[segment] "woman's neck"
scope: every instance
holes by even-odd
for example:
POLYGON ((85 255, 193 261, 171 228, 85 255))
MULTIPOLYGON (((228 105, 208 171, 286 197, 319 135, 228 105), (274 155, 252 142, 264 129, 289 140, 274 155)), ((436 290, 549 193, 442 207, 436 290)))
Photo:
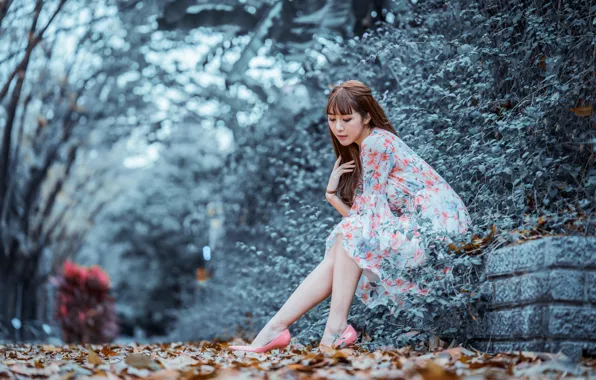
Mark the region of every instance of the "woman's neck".
POLYGON ((367 137, 372 133, 373 129, 372 127, 366 127, 366 129, 364 133, 366 133, 359 141, 355 141, 359 147, 360 148, 362 144, 362 143, 366 137, 367 137))

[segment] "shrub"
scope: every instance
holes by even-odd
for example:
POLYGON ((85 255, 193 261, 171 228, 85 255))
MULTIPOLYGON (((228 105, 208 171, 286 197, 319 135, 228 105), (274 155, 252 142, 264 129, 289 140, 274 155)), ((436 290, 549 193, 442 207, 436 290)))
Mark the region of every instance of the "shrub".
MULTIPOLYGON (((594 234, 595 191, 594 151, 595 143, 593 110, 595 81, 590 21, 585 15, 595 12, 593 4, 573 2, 562 5, 529 1, 502 2, 488 5, 472 1, 447 2, 429 0, 397 15, 397 26, 383 25, 360 40, 348 40, 335 61, 322 69, 306 73, 303 83, 308 86, 311 104, 317 105, 288 121, 287 113, 272 106, 254 133, 242 134, 232 158, 224 191, 227 221, 241 242, 226 246, 226 253, 237 258, 227 267, 228 273, 241 273, 241 279, 231 276, 211 286, 223 288, 221 294, 241 294, 247 304, 234 304, 236 314, 251 309, 255 327, 260 329, 323 256, 325 238, 341 217, 324 199, 324 188, 334 161, 324 111, 330 84, 356 78, 367 84, 385 109, 399 136, 452 185, 469 209, 474 227, 458 241, 469 248, 455 253, 444 246, 431 234, 425 234, 428 253, 425 265, 403 275, 428 289, 428 296, 406 294, 407 309, 397 314, 391 306, 380 305, 371 310, 358 301, 352 307, 349 321, 369 332, 375 344, 403 344, 411 340, 425 342, 431 333, 464 339, 466 326, 483 305, 478 285, 483 279, 480 264, 484 255, 505 245, 548 234, 594 234)), ((329 299, 294 326, 303 338, 317 338, 325 323, 329 299)), ((209 308, 204 312, 218 315, 218 309, 209 308)))
POLYGON ((110 281, 108 274, 96 265, 89 267, 79 266, 68 260, 63 263, 63 269, 61 275, 50 277, 50 283, 56 288, 55 309, 54 316, 58 322, 62 331, 62 339, 69 343, 102 343, 111 342, 117 335, 118 331, 113 297, 109 295, 110 281))

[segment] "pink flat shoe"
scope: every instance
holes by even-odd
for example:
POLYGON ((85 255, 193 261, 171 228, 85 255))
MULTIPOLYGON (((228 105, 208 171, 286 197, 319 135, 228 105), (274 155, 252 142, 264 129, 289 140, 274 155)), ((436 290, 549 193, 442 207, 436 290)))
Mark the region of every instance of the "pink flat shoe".
POLYGON ((332 344, 332 348, 339 349, 344 348, 352 344, 356 341, 358 336, 357 331, 351 326, 353 325, 348 325, 348 326, 341 336, 336 339, 332 344))
POLYGON ((290 329, 286 329, 277 337, 268 343, 264 346, 260 347, 251 347, 246 345, 242 346, 229 346, 228 349, 231 350, 239 350, 253 352, 257 352, 259 353, 268 351, 277 348, 283 348, 289 345, 291 337, 289 330, 290 329))

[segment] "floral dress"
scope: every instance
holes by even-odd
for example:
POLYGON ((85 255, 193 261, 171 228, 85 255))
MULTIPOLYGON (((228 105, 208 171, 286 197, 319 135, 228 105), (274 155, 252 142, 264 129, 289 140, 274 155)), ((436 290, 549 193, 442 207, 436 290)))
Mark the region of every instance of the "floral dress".
POLYGON ((338 233, 343 235, 342 244, 348 254, 364 270, 356 289, 356 296, 371 309, 380 304, 388 305, 389 300, 396 309, 407 307, 403 299, 404 293, 410 291, 425 295, 427 291, 400 277, 400 271, 421 264, 425 258, 425 250, 422 243, 420 226, 422 220, 431 221, 430 227, 434 230, 444 232, 448 235, 466 232, 471 224, 468 212, 460 197, 440 175, 397 136, 391 132, 380 128, 374 128, 361 144, 360 157, 362 165, 362 175, 349 215, 345 217, 334 227, 325 242, 325 256, 335 244, 338 233))

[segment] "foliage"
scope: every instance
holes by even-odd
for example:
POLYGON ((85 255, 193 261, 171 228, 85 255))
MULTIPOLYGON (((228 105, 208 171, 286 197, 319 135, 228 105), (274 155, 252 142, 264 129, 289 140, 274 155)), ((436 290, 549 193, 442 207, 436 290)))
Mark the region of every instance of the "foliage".
POLYGON ((381 66, 369 74, 377 74, 386 67, 394 71, 399 90, 386 94, 392 116, 405 138, 449 180, 454 182, 470 208, 491 217, 475 219, 479 227, 486 228, 494 222, 500 231, 536 224, 541 216, 548 221, 553 233, 594 233, 594 221, 587 217, 594 212, 594 170, 593 166, 594 118, 591 113, 595 83, 591 42, 577 30, 582 15, 590 11, 587 4, 565 5, 562 9, 552 5, 538 9, 534 2, 524 1, 513 4, 499 4, 487 10, 472 2, 461 2, 460 29, 450 32, 458 37, 451 40, 441 35, 425 35, 426 28, 411 36, 389 27, 370 37, 361 47, 360 54, 382 61, 381 66), (416 66, 416 61, 435 68, 425 76, 416 66), (421 39, 421 43, 402 43, 404 37, 421 39), (403 67, 413 67, 412 72, 405 73, 403 67))
MULTIPOLYGON (((527 1, 495 5, 487 9, 474 2, 461 1, 457 23, 448 20, 454 14, 436 13, 419 28, 402 30, 385 25, 365 38, 365 43, 352 45, 351 54, 366 58, 359 63, 362 80, 377 88, 387 87, 387 83, 399 90, 381 92, 399 135, 451 183, 473 214, 474 233, 496 229, 496 242, 477 258, 450 256, 444 258, 444 265, 456 268, 451 281, 458 291, 451 298, 440 280, 431 284, 436 297, 429 305, 430 297, 408 297, 413 306, 406 313, 424 317, 426 330, 431 330, 429 306, 443 316, 436 321, 453 321, 453 315, 463 318, 470 314, 466 304, 473 306, 480 297, 476 283, 482 279, 473 268, 479 258, 502 245, 521 241, 538 228, 541 234, 593 234, 595 202, 594 142, 593 90, 596 86, 593 62, 594 45, 586 33, 589 27, 583 16, 591 11, 588 4, 547 5, 538 9, 538 3, 527 1), (441 26, 448 22, 455 27, 447 29, 441 26), (441 312, 440 304, 446 302, 448 307, 441 312), (454 306, 460 313, 451 313, 454 306)), ((436 332, 464 332, 457 324, 436 332)), ((431 2, 424 8, 429 11, 440 2, 431 2)), ((409 274, 418 279, 422 274, 416 271, 409 274)))
POLYGON ((62 330, 62 339, 69 343, 105 343, 110 342, 117 336, 118 330, 113 297, 109 293, 111 286, 109 276, 99 266, 85 267, 79 266, 68 260, 63 264, 63 272, 59 275, 50 278, 51 284, 56 288, 55 317, 62 330))
MULTIPOLYGON (((369 85, 392 121, 400 137, 443 176, 461 196, 470 211, 474 226, 456 242, 466 248, 453 251, 427 233, 428 259, 424 266, 403 275, 425 283, 429 296, 404 295, 411 307, 395 316, 390 305, 367 310, 359 302, 352 306, 350 321, 374 332, 375 344, 426 342, 433 333, 465 340, 464 330, 483 306, 478 284, 482 281, 481 260, 488 253, 505 245, 548 234, 593 234, 595 199, 593 91, 596 86, 593 62, 594 47, 589 37, 589 4, 543 5, 529 1, 495 4, 490 7, 464 0, 454 3, 431 1, 407 7, 397 14, 396 27, 385 23, 361 39, 348 40, 339 58, 324 68, 307 72, 304 77, 315 108, 299 113, 291 120, 273 105, 260 126, 238 140, 239 146, 233 155, 234 167, 229 167, 226 217, 241 243, 227 245, 228 254, 238 256, 227 270, 243 276, 212 283, 212 288, 225 287, 225 294, 240 293, 248 301, 228 310, 234 313, 250 309, 254 327, 261 328, 293 290, 323 257, 324 238, 339 218, 335 210, 324 201, 324 186, 334 161, 323 111, 329 84, 356 78, 369 85)), ((328 308, 328 299, 295 324, 302 337, 310 339, 320 336, 328 308)))

